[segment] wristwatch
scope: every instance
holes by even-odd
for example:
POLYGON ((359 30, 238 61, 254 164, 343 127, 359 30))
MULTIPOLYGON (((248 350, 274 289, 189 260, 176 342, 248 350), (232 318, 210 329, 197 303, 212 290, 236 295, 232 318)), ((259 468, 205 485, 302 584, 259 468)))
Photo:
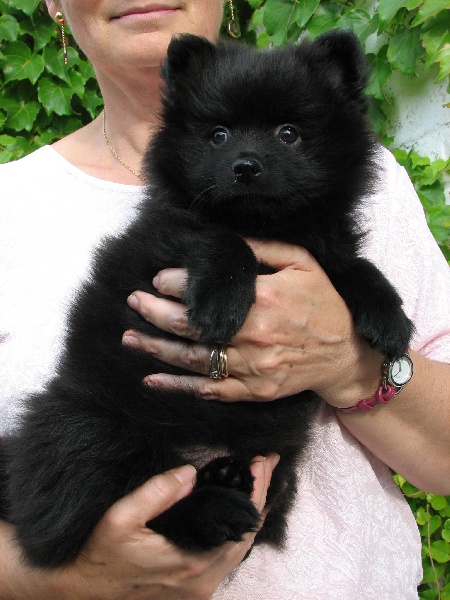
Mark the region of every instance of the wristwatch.
POLYGON ((413 374, 413 363, 408 351, 401 356, 389 362, 387 360, 383 365, 383 377, 386 383, 390 383, 393 387, 397 388, 397 393, 399 393, 405 384, 409 382, 413 374))
POLYGON ((408 351, 404 354, 390 361, 386 360, 382 367, 382 381, 374 396, 368 399, 362 400, 353 406, 344 408, 336 407, 340 412, 346 412, 369 411, 379 404, 386 404, 393 396, 397 395, 410 380, 413 374, 413 363, 408 351))

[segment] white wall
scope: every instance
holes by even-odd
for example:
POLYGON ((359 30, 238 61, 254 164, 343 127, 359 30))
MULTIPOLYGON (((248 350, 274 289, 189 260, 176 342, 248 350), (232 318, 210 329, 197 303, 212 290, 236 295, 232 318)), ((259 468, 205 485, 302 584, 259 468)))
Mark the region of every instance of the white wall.
MULTIPOLYGON (((421 156, 427 156, 433 160, 439 158, 448 159, 450 155, 450 107, 444 107, 445 104, 450 105, 450 94, 445 90, 449 84, 449 77, 438 83, 434 83, 439 68, 435 65, 426 72, 421 73, 419 77, 408 76, 398 72, 394 72, 384 92, 391 102, 388 109, 388 133, 395 136, 395 145, 409 151, 413 147, 421 156)), ((385 40, 378 38, 374 35, 367 40, 369 46, 375 52, 385 40)), ((373 14, 378 0, 367 0, 364 8, 373 14)), ((446 190, 446 202, 450 204, 450 175, 444 183, 446 190)))
MULTIPOLYGON (((439 158, 447 159, 450 155, 450 108, 444 105, 450 105, 450 95, 446 91, 448 79, 435 84, 434 80, 437 69, 432 71, 419 78, 406 76, 400 73, 394 73, 386 90, 386 95, 392 100, 388 110, 389 124, 389 135, 395 135, 395 145, 408 150, 413 147, 420 155, 427 156, 433 160, 439 158)), ((450 205, 450 176, 446 176, 444 183, 446 192, 446 202, 450 205)))

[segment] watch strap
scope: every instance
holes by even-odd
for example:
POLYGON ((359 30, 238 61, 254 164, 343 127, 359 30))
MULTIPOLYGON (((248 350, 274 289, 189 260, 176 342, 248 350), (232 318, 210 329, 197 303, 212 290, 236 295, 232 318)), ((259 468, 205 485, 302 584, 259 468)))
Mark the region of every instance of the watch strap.
POLYGON ((360 411, 371 411, 376 406, 380 404, 387 404, 391 398, 397 394, 402 388, 395 387, 389 383, 385 385, 380 385, 374 396, 368 399, 362 400, 353 406, 344 408, 336 407, 338 411, 350 413, 360 411))
POLYGON ((410 364, 411 370, 409 376, 404 382, 398 384, 394 381, 391 380, 390 367, 395 361, 389 361, 386 359, 382 367, 382 378, 381 383, 376 392, 371 398, 365 399, 352 406, 343 408, 339 407, 335 407, 338 411, 350 413, 361 411, 371 411, 375 406, 388 403, 390 399, 401 391, 406 383, 411 379, 413 372, 413 367, 408 348, 405 353, 396 360, 407 358, 410 364))

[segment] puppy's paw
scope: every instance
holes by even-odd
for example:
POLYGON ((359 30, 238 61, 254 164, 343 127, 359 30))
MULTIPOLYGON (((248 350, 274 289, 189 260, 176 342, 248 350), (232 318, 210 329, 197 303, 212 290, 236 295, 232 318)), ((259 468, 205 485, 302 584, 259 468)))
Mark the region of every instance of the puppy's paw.
POLYGON ((214 485, 208 485, 194 490, 190 495, 182 499, 161 515, 147 523, 147 527, 163 535, 182 549, 193 551, 210 551, 228 541, 240 542, 247 532, 256 531, 259 524, 260 516, 247 494, 237 490, 214 485))
POLYGON ((253 490, 253 479, 248 462, 244 462, 231 456, 215 458, 198 472, 197 477, 196 488, 207 486, 216 485, 227 488, 239 490, 250 496, 253 490))
POLYGON ((197 297, 193 303, 189 303, 188 314, 189 323, 201 332, 200 340, 204 343, 230 342, 242 326, 254 301, 254 292, 253 287, 235 286, 230 282, 226 289, 210 290, 201 297, 197 297))
POLYGON ((402 300, 395 288, 378 269, 378 268, 367 260, 362 258, 358 258, 350 262, 349 268, 344 277, 342 273, 334 276, 334 282, 337 289, 346 302, 352 313, 356 329, 369 343, 372 347, 391 359, 400 356, 409 346, 414 327, 411 321, 406 315, 402 306, 402 300))
POLYGON ((414 328, 413 325, 400 306, 395 310, 386 311, 382 314, 368 314, 356 324, 357 329, 367 340, 372 347, 391 359, 399 356, 404 353, 410 342, 414 328))
POLYGON ((186 266, 188 273, 188 280, 182 298, 188 309, 188 316, 190 325, 201 331, 201 341, 207 343, 228 343, 241 327, 255 298, 255 285, 258 268, 255 256, 247 244, 239 237, 227 231, 216 233, 209 238, 199 242, 186 257, 186 266))

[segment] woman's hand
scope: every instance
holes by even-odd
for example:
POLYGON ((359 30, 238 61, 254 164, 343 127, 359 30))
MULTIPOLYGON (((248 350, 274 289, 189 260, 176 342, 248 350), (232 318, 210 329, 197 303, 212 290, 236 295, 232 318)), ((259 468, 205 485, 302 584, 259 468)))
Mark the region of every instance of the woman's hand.
MULTIPOLYGON (((191 492, 195 477, 195 469, 188 465, 154 477, 139 488, 113 505, 100 521, 79 558, 71 565, 50 571, 30 570, 21 562, 18 551, 12 541, 13 528, 5 523, 0 522, 0 546, 2 558, 0 569, 0 598, 11 600, 34 599, 83 600, 179 600, 186 598, 193 600, 206 600, 210 598, 221 582, 241 561, 252 545, 256 533, 246 535, 244 541, 238 544, 227 543, 217 550, 208 553, 194 554, 183 552, 171 544, 163 537, 146 528, 145 523, 191 492)), ((263 509, 272 472, 278 457, 274 455, 254 458, 252 472, 255 478, 252 500, 260 513, 263 509)))
MULTIPOLYGON (((186 339, 175 342, 147 337, 132 331, 125 332, 123 343, 138 347, 156 356, 162 361, 190 370, 204 376, 180 377, 161 373, 147 376, 146 384, 176 389, 189 389, 205 399, 228 401, 246 400, 267 401, 310 389, 335 406, 349 406, 374 394, 380 383, 382 356, 374 350, 356 333, 349 310, 315 259, 304 249, 278 242, 249 241, 258 260, 277 270, 275 274, 258 276, 256 287, 256 301, 241 329, 227 348, 229 378, 215 380, 208 378, 211 349, 195 342, 199 339, 199 333, 188 326, 185 305, 137 291, 129 299, 130 306, 159 328, 186 339)), ((153 283, 163 295, 181 298, 187 273, 179 269, 166 269, 158 274, 153 283)))

